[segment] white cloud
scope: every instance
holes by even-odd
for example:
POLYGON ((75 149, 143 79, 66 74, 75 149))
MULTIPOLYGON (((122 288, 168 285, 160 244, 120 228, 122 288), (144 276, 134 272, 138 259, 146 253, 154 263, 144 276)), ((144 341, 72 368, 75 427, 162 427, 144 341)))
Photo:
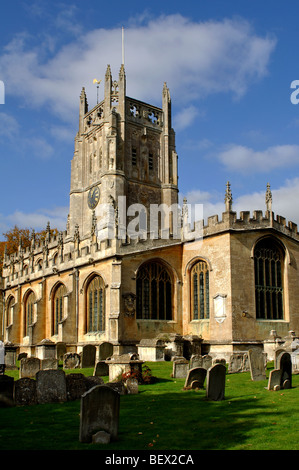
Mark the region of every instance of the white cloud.
POLYGON ((178 132, 190 126, 199 113, 197 108, 192 105, 188 107, 181 110, 178 114, 174 116, 174 127, 177 133, 178 132))
POLYGON ((6 113, 2 112, 0 114, 0 138, 4 138, 9 140, 13 140, 14 137, 19 130, 19 125, 16 119, 12 116, 6 113))
POLYGON ((281 167, 290 167, 299 164, 299 145, 279 145, 270 147, 263 150, 255 150, 251 148, 239 145, 233 144, 226 147, 227 148, 218 154, 218 158, 224 165, 227 169, 244 173, 248 173, 268 172, 281 167))
POLYGON ((13 213, 6 216, 0 213, 0 228, 1 234, 12 228, 12 227, 16 225, 21 228, 33 228, 37 231, 44 230, 46 227, 49 221, 51 228, 56 228, 59 230, 66 230, 67 216, 70 207, 56 207, 52 209, 41 209, 35 212, 30 213, 26 213, 22 211, 17 210, 13 213))
MULTIPOLYGON (((144 25, 131 24, 125 32, 125 55, 128 95, 144 100, 160 103, 163 84, 166 80, 177 102, 182 102, 187 108, 195 99, 210 93, 229 92, 238 97, 242 96, 254 81, 266 76, 270 57, 276 44, 273 38, 257 36, 246 21, 234 20, 210 21, 199 23, 187 19, 180 15, 171 15, 158 17, 144 25)), ((90 103, 94 106, 96 99, 96 89, 92 82, 93 78, 103 79, 108 62, 111 66, 116 80, 121 62, 121 29, 101 29, 78 35, 77 39, 60 48, 56 54, 47 56, 46 41, 41 41, 34 47, 29 48, 26 34, 18 35, 6 47, 0 58, 0 76, 4 79, 7 94, 21 97, 30 107, 47 105, 51 111, 68 122, 72 113, 77 110, 82 86, 86 87, 90 103)))

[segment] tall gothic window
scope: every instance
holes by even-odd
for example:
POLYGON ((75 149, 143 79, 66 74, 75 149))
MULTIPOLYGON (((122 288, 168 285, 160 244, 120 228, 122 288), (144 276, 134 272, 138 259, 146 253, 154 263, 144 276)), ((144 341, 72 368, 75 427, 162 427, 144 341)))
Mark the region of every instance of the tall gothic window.
POLYGON ((191 320, 205 319, 209 319, 209 272, 207 263, 204 261, 197 261, 193 266, 191 270, 191 278, 191 320))
POLYGON ((34 322, 34 305, 36 301, 35 295, 33 291, 31 291, 27 296, 25 303, 25 336, 28 336, 29 332, 29 328, 34 322))
POLYGON ((12 296, 10 296, 8 300, 6 311, 6 327, 7 327, 13 323, 13 307, 15 303, 15 298, 12 296))
POLYGON ((103 279, 99 276, 95 276, 88 284, 86 293, 87 305, 86 314, 87 312, 86 321, 86 332, 100 332, 105 330, 105 287, 103 279))
POLYGON ((283 269, 284 253, 278 244, 273 239, 267 238, 260 241, 256 246, 254 252, 255 280, 256 315, 256 318, 261 319, 279 320, 283 318, 283 269))
POLYGON ((59 322, 61 322, 64 316, 64 298, 66 294, 66 288, 63 284, 59 284, 57 288, 55 290, 53 298, 53 303, 52 332, 53 336, 58 334, 58 326, 59 322))
POLYGON ((136 305, 137 311, 136 315, 138 319, 161 320, 172 320, 172 284, 170 274, 163 264, 159 262, 149 262, 142 265, 137 274, 136 285, 137 292, 136 305))

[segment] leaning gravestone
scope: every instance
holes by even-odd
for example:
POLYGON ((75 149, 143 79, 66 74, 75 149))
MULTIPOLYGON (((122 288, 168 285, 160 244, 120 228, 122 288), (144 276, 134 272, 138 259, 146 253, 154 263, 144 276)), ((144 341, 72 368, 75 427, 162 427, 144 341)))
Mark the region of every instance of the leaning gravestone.
MULTIPOLYGON (((207 370, 205 368, 201 367, 196 367, 194 368, 189 370, 186 379, 184 387, 184 389, 188 389, 192 388, 192 384, 195 380, 196 382, 196 388, 203 388, 205 379, 207 374, 207 370)), ((194 383, 193 386, 194 388, 194 383)))
POLYGON ((67 401, 66 380, 65 376, 65 372, 61 370, 40 370, 36 375, 36 383, 37 399, 38 403, 52 403, 63 402, 67 401))
POLYGON ((109 374, 109 365, 103 360, 101 360, 96 363, 93 374, 95 376, 108 376, 109 374))
POLYGON ((268 386, 268 390, 279 390, 281 386, 281 379, 282 373, 281 369, 274 369, 269 372, 268 386))
POLYGON ((264 353, 260 351, 250 349, 248 352, 249 361, 251 377, 252 380, 255 381, 265 380, 266 378, 265 362, 264 353))
POLYGON ((225 389, 226 367, 222 364, 216 364, 210 368, 207 372, 207 383, 206 390, 207 398, 211 400, 217 401, 224 400, 225 394, 225 389))
POLYGON ((84 368, 94 367, 95 365, 96 351, 96 347, 93 345, 88 344, 90 345, 84 345, 82 352, 82 362, 81 367, 84 368))
POLYGON ((15 404, 24 406, 25 405, 32 405, 37 404, 36 384, 36 380, 28 377, 24 377, 19 379, 15 381, 15 404))
POLYGON ((287 389, 288 388, 292 388, 292 368, 291 355, 287 352, 283 352, 278 358, 278 362, 279 368, 282 372, 281 379, 281 388, 287 389))
POLYGON ((92 442, 93 435, 97 434, 100 430, 110 435, 110 440, 116 440, 118 436, 119 419, 120 397, 119 393, 115 391, 111 388, 105 385, 100 385, 94 387, 81 396, 80 423, 79 438, 80 442, 92 442))
POLYGON ((20 378, 28 377, 29 378, 34 378, 36 374, 41 368, 41 360, 35 357, 28 357, 26 358, 21 359, 20 364, 20 369, 19 374, 20 378))

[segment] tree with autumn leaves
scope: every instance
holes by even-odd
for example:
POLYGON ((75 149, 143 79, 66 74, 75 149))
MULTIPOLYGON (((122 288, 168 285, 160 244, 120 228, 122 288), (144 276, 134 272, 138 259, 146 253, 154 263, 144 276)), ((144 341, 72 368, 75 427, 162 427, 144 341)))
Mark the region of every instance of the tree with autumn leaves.
MULTIPOLYGON (((24 228, 19 228, 16 224, 13 228, 4 233, 3 232, 4 241, 0 241, 0 274, 2 274, 3 261, 5 248, 8 256, 18 251, 20 243, 21 243, 24 250, 31 244, 31 240, 34 233, 36 242, 40 242, 44 241, 48 232, 47 229, 43 230, 39 232, 35 232, 34 229, 24 228)), ((58 235, 58 230, 56 229, 50 229, 50 235, 58 235)))

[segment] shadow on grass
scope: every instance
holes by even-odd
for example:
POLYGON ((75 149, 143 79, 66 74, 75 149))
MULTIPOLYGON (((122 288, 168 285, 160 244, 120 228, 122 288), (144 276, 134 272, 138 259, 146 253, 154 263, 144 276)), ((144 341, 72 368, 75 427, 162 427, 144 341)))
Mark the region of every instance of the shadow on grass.
MULTIPOLYGON (((278 393, 265 390, 268 381, 252 382, 248 374, 227 375, 225 400, 216 402, 207 400, 205 390, 183 390, 184 379, 169 379, 169 370, 153 384, 140 386, 138 395, 125 395, 120 397, 120 412, 118 441, 105 445, 79 443, 80 411, 80 400, 58 404, 49 404, 1 409, 0 418, 0 450, 101 450, 105 451, 130 450, 195 450, 278 449, 282 438, 288 431, 290 424, 290 411, 296 421, 296 403, 298 398, 299 377, 295 383, 293 389, 278 393), (286 429, 275 425, 280 422, 285 423, 286 429)), ((296 422, 292 430, 296 443, 296 422)), ((292 449, 292 441, 286 444, 292 449)))

